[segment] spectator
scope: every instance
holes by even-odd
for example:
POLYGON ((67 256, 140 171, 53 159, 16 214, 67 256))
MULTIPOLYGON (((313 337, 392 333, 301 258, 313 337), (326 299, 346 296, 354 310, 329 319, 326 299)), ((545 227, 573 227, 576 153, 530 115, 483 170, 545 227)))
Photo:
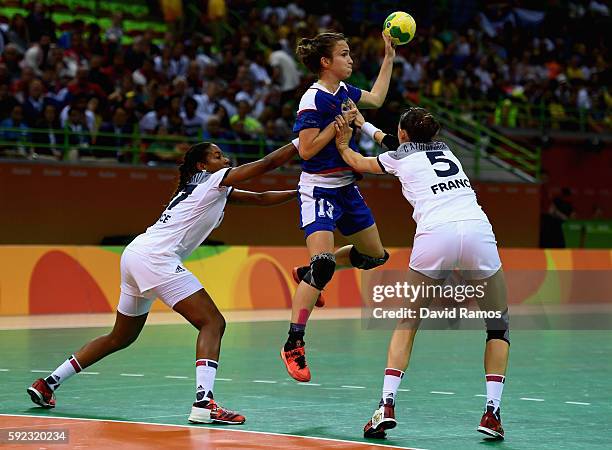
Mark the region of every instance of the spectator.
POLYGON ((68 143, 70 147, 68 152, 67 159, 72 160, 76 160, 83 157, 94 156, 89 148, 91 140, 90 130, 88 127, 84 110, 72 107, 68 113, 68 117, 65 124, 65 129, 68 134, 68 143))
POLYGON ((300 82, 300 74, 295 59, 285 52, 277 42, 273 46, 273 51, 269 57, 269 63, 273 70, 272 79, 280 86, 282 94, 281 102, 284 103, 290 98, 295 97, 295 92, 300 82))
POLYGON ((37 76, 41 76, 44 68, 46 67, 49 61, 49 55, 51 48, 51 37, 47 34, 42 34, 39 42, 35 42, 25 53, 23 62, 23 66, 32 68, 37 76))
POLYGON ((251 107, 247 101, 242 100, 238 102, 238 112, 230 118, 230 123, 234 132, 242 139, 248 140, 255 139, 263 133, 263 128, 260 122, 252 116, 250 115, 251 107))
POLYGON ((37 79, 33 79, 30 83, 28 91, 29 93, 23 103, 24 119, 28 126, 33 127, 42 117, 44 108, 49 102, 43 94, 43 85, 41 81, 37 79))
POLYGON ((168 111, 169 107, 168 102, 165 98, 160 97, 155 100, 154 110, 144 115, 140 121, 140 132, 146 134, 154 134, 157 129, 161 126, 167 129, 168 125, 168 111))
POLYGON ((39 41, 43 35, 49 36, 51 40, 55 40, 55 24, 51 18, 46 5, 40 1, 36 2, 30 4, 32 9, 26 20, 30 41, 35 42, 39 41))
POLYGON ((121 107, 117 107, 113 113, 111 121, 103 123, 100 128, 99 133, 96 141, 96 145, 106 147, 104 152, 97 150, 96 156, 102 156, 107 157, 111 156, 116 157, 119 162, 131 162, 131 151, 133 127, 128 124, 128 115, 125 109, 121 107))
POLYGON ((192 97, 188 97, 184 103, 184 111, 180 113, 185 129, 185 135, 191 138, 201 137, 203 129, 206 122, 206 117, 197 113, 197 101, 192 97))
POLYGON ((122 13, 118 11, 113 13, 111 21, 111 26, 106 30, 105 34, 105 38, 112 43, 116 43, 120 44, 123 36, 123 26, 122 22, 123 18, 122 13))
POLYGON ((10 117, 3 120, 0 124, 2 141, 14 143, 14 145, 6 147, 4 146, 0 147, 0 151, 6 156, 16 156, 23 157, 27 156, 27 151, 26 144, 29 140, 28 128, 24 121, 23 107, 17 103, 12 109, 10 117))
POLYGON ((29 32, 26 21, 23 15, 17 13, 12 17, 9 28, 8 33, 8 38, 10 42, 17 46, 20 53, 24 53, 28 47, 30 41, 29 32))
POLYGON ((42 116, 35 124, 36 132, 32 132, 32 140, 36 157, 49 158, 59 160, 62 156, 64 137, 62 132, 56 107, 51 104, 46 104, 44 108, 42 116))

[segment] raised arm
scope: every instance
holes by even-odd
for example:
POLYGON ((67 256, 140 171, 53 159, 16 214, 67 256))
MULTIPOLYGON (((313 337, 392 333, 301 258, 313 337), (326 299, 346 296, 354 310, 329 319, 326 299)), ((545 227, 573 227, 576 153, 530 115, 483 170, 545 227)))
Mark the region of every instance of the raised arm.
POLYGON ((261 206, 272 206, 282 204, 294 199, 297 197, 297 191, 295 190, 276 191, 254 192, 235 189, 230 193, 229 202, 233 204, 261 206))
POLYGON ((361 172, 376 174, 382 174, 384 173, 376 157, 365 157, 351 149, 348 145, 348 143, 352 134, 352 130, 346 120, 341 116, 336 116, 336 119, 334 123, 336 134, 336 146, 343 160, 355 170, 361 172))
POLYGON ((275 169, 281 166, 296 156, 297 151, 296 145, 292 142, 276 150, 256 161, 239 166, 230 170, 225 178, 220 184, 226 186, 231 186, 258 176, 275 169))
POLYGON ((395 56, 395 49, 393 46, 389 37, 382 33, 382 36, 385 43, 385 55, 377 78, 371 90, 372 91, 362 91, 361 98, 359 99, 358 106, 362 108, 378 108, 382 106, 386 97, 388 90, 393 69, 393 63, 395 56))

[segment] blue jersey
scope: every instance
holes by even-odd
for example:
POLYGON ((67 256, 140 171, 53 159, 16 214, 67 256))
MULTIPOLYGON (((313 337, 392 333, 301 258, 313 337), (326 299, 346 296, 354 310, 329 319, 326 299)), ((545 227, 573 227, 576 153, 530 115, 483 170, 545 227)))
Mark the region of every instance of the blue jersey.
MULTIPOLYGON (((341 114, 350 98, 356 105, 361 97, 361 90, 341 81, 335 93, 329 92, 325 87, 318 83, 314 83, 305 93, 302 97, 299 105, 297 117, 293 131, 298 132, 304 129, 315 128, 322 130, 333 121, 337 115, 341 114)), ((311 174, 326 174, 344 171, 352 171, 351 167, 346 164, 338 152, 333 138, 319 153, 310 159, 302 161, 302 168, 304 172, 311 174)), ((354 149, 358 148, 352 137, 349 146, 354 149)))

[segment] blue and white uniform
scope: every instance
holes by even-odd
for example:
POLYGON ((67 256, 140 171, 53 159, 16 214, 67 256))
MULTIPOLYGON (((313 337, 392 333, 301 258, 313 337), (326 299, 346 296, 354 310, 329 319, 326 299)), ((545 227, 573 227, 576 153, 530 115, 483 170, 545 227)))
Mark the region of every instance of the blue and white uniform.
MULTIPOLYGON (((298 189, 298 199, 300 207, 300 228, 303 229, 306 237, 317 231, 333 231, 337 227, 343 235, 352 235, 374 224, 374 218, 355 184, 358 175, 342 159, 332 139, 319 153, 308 160, 302 160, 302 169, 298 189)), ((322 130, 347 108, 349 99, 357 104, 361 96, 361 90, 341 81, 336 92, 332 93, 319 83, 314 83, 301 98, 293 131, 298 133, 303 129, 317 128, 322 130)), ((358 148, 352 138, 349 145, 352 149, 358 148)))

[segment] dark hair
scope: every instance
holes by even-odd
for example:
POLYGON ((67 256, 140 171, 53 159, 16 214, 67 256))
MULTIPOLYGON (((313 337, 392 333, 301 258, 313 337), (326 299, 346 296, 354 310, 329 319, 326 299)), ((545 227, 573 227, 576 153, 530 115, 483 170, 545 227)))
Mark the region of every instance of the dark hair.
POLYGON ((331 32, 319 33, 315 38, 303 38, 300 40, 296 49, 296 53, 301 62, 313 73, 318 74, 320 71, 320 60, 322 57, 331 58, 334 46, 339 41, 347 41, 346 37, 341 33, 331 32))
POLYGON ((210 142, 201 142, 190 147, 186 153, 185 153, 183 162, 179 167, 179 181, 176 189, 171 198, 175 197, 180 191, 184 189, 192 177, 198 172, 196 164, 206 158, 211 150, 213 144, 210 142))
POLYGON ((401 114, 399 124, 400 128, 408 133, 411 142, 423 143, 430 142, 434 136, 438 133, 441 128, 439 122, 435 119, 433 115, 423 108, 417 107, 412 107, 405 111, 401 114))

